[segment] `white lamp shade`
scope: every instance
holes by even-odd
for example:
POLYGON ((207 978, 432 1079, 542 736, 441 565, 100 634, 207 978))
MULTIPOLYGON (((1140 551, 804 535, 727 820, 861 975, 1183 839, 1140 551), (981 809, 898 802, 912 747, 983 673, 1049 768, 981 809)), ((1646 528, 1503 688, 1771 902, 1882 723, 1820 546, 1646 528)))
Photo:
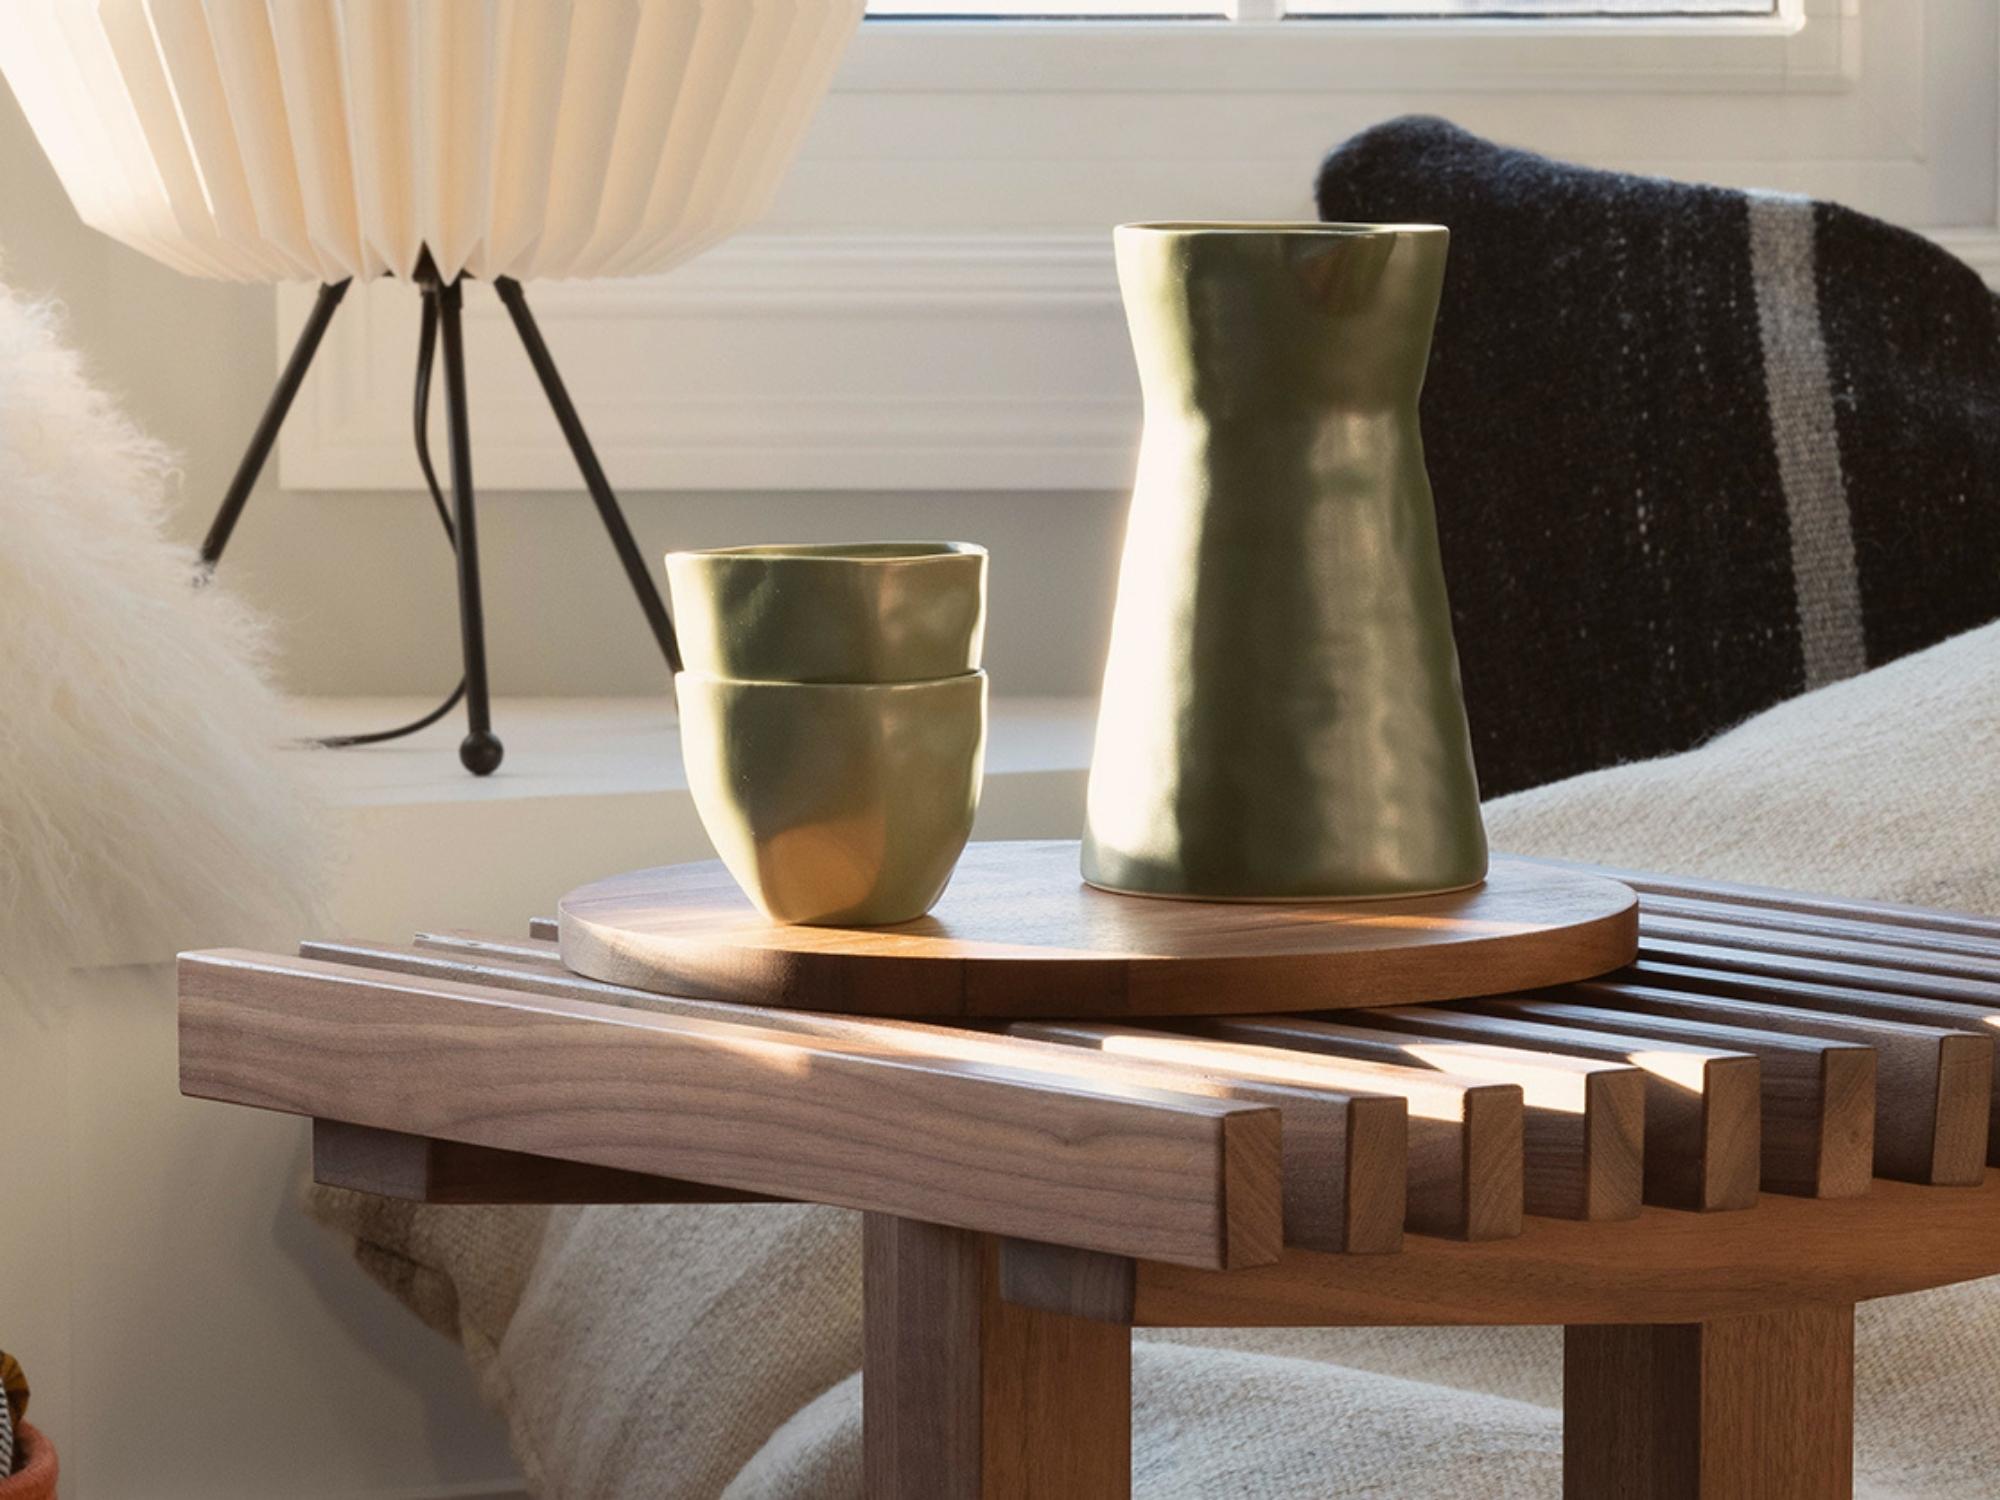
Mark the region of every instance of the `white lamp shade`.
POLYGON ((766 209, 860 17, 864 0, 4 0, 0 68, 85 222, 190 275, 261 281, 412 276, 425 247, 441 276, 581 277, 656 272, 683 261, 753 221, 766 209))

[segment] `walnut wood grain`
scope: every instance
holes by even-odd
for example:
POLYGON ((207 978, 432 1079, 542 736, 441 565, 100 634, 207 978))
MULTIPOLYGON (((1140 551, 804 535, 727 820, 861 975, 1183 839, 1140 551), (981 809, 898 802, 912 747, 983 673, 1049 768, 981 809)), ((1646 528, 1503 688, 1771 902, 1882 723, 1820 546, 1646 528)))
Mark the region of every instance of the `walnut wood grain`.
POLYGON ((1522 856, 1524 862, 1615 879, 1645 896, 1660 896, 1784 912, 1891 924, 1926 931, 2000 939, 2000 917, 1877 901, 1821 895, 1780 888, 1728 882, 1655 872, 1633 871, 1613 866, 1522 856))
POLYGON ((1848 962, 1832 957, 1810 958, 1779 952, 1647 936, 1640 940, 1639 957, 1722 970, 1962 1002, 2000 1010, 2000 981, 1960 978, 1870 962, 1848 962))
POLYGON ((1111 1323, 1055 1314, 1007 1302, 999 1294, 998 1252, 992 1239, 965 1231, 871 1214, 864 1221, 863 1463, 869 1500, 1127 1500, 1131 1479, 1130 1330, 1111 1323))
POLYGON ((425 1137, 320 1118, 313 1123, 313 1177, 318 1184, 418 1202, 445 1204, 616 1204, 772 1202, 785 1200, 698 1183, 425 1137))
MULTIPOLYGON (((1819 1197, 1851 1196, 1866 1190, 1875 1166, 1877 1056, 1873 1048, 1855 1042, 1753 1028, 1745 1021, 1724 1025, 1701 1013, 1655 1012, 1642 1005, 1594 1005, 1512 997, 1462 1003, 1481 1012, 1575 1029, 1625 1033, 1671 1043, 1686 1043, 1751 1053, 1761 1064, 1761 1190, 1819 1197)), ((1934 1102, 1927 1097, 1884 1104, 1883 1111, 1920 1104, 1928 1114, 1934 1102)))
POLYGON ((1415 1232, 1481 1241, 1519 1233, 1523 1210, 1523 1097, 1521 1087, 1432 1071, 1092 1022, 1041 1022, 1018 1024, 1016 1033, 1112 1053, 1122 1058, 1145 1058, 1200 1072, 1344 1092, 1375 1091, 1403 1099, 1408 1108, 1408 1162, 1406 1227, 1415 1232))
POLYGON ((1885 942, 1857 937, 1742 924, 1727 920, 1656 915, 1641 911, 1641 942, 1677 942, 1722 947, 1783 956, 1821 964, 1857 965, 1992 984, 2000 982, 2000 957, 1953 952, 1920 940, 1915 933, 1905 932, 1903 942, 1885 942))
MULTIPOLYGON (((1909 996, 1652 961, 1637 962, 1600 982, 1610 990, 1627 983, 1747 1001, 1778 1008, 1871 1018, 2000 1038, 2000 1013, 1988 1007, 1909 996)), ((1996 1056, 1992 1098, 1988 1110, 1987 1165, 2000 1165, 2000 1056, 1996 1056)))
POLYGON ((1017 1305, 1126 1326, 1131 1325, 1136 1284, 1136 1264, 1131 1258, 1010 1238, 999 1240, 1000 1293, 1004 1299, 1017 1305))
POLYGON ((1406 1107, 1397 1097, 1292 1087, 1143 1061, 1128 1061, 1051 1043, 917 1022, 788 1011, 662 996, 582 978, 564 971, 545 947, 470 935, 419 935, 437 947, 407 947, 351 941, 313 941, 302 944, 303 956, 531 994, 562 996, 760 1026, 878 1051, 885 1056, 933 1057, 1001 1066, 1105 1089, 1131 1087, 1161 1089, 1277 1108, 1281 1117, 1283 1234, 1286 1243, 1346 1253, 1391 1253, 1402 1243, 1407 1167, 1406 1107))
POLYGON ((1290 1249, 1276 1263, 1225 1274, 1140 1262, 1134 1316, 1137 1325, 1179 1327, 1474 1325, 1690 1322, 1811 1302, 1854 1302, 2000 1274, 2000 1173, 1990 1172, 1979 1187, 1950 1191, 1879 1179, 1859 1198, 1825 1200, 1767 1194, 1750 1213, 1698 1215, 1647 1206, 1637 1219, 1607 1224, 1530 1217, 1516 1238, 1476 1244, 1413 1235, 1396 1257, 1340 1257, 1290 1249))
POLYGON ((1637 1068, 1536 1049, 1416 1038, 1404 1032, 1306 1018, 1282 1017, 1224 1019, 1201 1026, 1202 1032, 1237 1041, 1450 1072, 1458 1077, 1519 1085, 1524 1095, 1524 1200, 1528 1214, 1595 1220, 1630 1218, 1638 1213, 1642 1202, 1645 1077, 1637 1068))
POLYGON ((1642 1195, 1646 1203, 1702 1211, 1745 1209, 1756 1201, 1761 1169, 1761 1068, 1756 1058, 1739 1050, 1670 1043, 1628 1033, 1589 1032, 1447 1008, 1407 1007, 1366 1011, 1355 1017, 1366 1024, 1433 1039, 1558 1050, 1639 1068, 1646 1080, 1642 1195))
POLYGON ((752 1004, 904 1016, 1110 1018, 1297 1010, 1437 999, 1559 983, 1607 972, 1633 957, 1637 904, 1625 887, 1593 877, 1498 860, 1483 887, 1453 894, 1396 901, 1279 904, 1182 902, 1114 895, 1082 884, 1073 841, 972 844, 934 912, 914 922, 874 930, 774 924, 756 913, 718 862, 677 866, 616 877, 574 890, 558 904, 562 957, 569 969, 610 983, 752 1004))
POLYGON ((1740 1500, 1848 1500, 1852 1493, 1853 1311, 1851 1304, 1815 1304, 1700 1323, 1566 1329, 1564 1366, 1564 1494, 1567 1500, 1740 1500))
POLYGON ((1987 1152, 1995 1062, 1992 1036, 1892 1021, 1770 1006, 1753 1001, 1694 994, 1687 991, 1618 983, 1569 987, 1564 994, 1626 1014, 1638 1012, 1866 1045, 1877 1052, 1874 1171, 1879 1175, 1939 1185, 1962 1185, 1979 1181, 1987 1152))
POLYGON ((1281 1246, 1278 1112, 1154 1089, 1107 1090, 981 1064, 897 1057, 820 1038, 560 997, 527 995, 334 964, 223 951, 181 958, 181 1083, 187 1094, 779 1196, 879 1211, 1124 1254, 1229 1266, 1271 1258, 1281 1246))

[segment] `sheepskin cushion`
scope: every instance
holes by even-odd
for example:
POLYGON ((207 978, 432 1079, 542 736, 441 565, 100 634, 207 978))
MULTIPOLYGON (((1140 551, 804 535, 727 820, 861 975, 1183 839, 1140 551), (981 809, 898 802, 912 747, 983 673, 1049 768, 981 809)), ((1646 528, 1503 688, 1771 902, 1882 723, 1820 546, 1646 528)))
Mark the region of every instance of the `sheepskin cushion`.
MULTIPOLYGON (((555 1500, 636 1500, 662 1494, 747 1500, 840 1500, 861 1495, 859 1237, 855 1216, 834 1210, 743 1206, 528 1210, 419 1208, 395 1219, 396 1243, 368 1246, 372 1257, 417 1260, 430 1293, 441 1289, 487 1387, 503 1405, 536 1494, 555 1500)), ((2000 849, 1991 834, 2000 791, 2000 624, 1781 705, 1694 752, 1587 775, 1488 805, 1489 824, 1498 848, 2000 913, 2000 849)), ((1135 1347, 1135 1475, 1137 1492, 1163 1499, 1391 1494, 1411 1500, 1550 1495, 1560 1490, 1560 1335, 1552 1329, 1150 1331, 1135 1347)), ((1882 1500, 1986 1500, 2000 1466, 2000 1280, 1865 1304, 1858 1321, 1857 1494, 1882 1500)), ((368 1239, 366 1200, 322 1194, 321 1215, 368 1239)))
MULTIPOLYGON (((268 1265, 293 1231, 272 1222, 245 1167, 296 1130, 177 1097, 172 956, 179 947, 289 944, 310 926, 326 850, 291 769, 306 757, 283 752, 282 703, 261 677, 259 633, 227 593, 193 587, 194 557, 160 525, 174 480, 165 456, 86 381, 48 311, 0 292, 0 1031, 0 1337, 38 1383, 37 1416, 65 1456, 64 1494, 240 1493, 258 1458, 215 1453, 211 1435, 260 1422, 280 1399, 243 1411, 245 1392, 267 1390, 273 1337, 318 1309, 309 1265, 236 1275, 251 1258, 268 1265)), ((337 1420, 302 1405, 297 1430, 337 1420)))
POLYGON ((161 528, 171 473, 169 459, 86 380, 48 311, 0 290, 0 747, 0 990, 33 991, 68 968, 164 959, 183 946, 296 935, 314 901, 316 857, 309 803, 275 751, 282 741, 281 701, 261 676, 262 641, 250 616, 224 592, 193 587, 194 559, 161 528))

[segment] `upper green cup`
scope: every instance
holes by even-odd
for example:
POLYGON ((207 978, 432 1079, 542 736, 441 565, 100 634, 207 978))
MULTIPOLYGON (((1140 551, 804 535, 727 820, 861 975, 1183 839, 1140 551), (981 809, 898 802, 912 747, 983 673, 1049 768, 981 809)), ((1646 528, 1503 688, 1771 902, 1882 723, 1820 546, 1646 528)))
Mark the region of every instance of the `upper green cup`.
POLYGON ((885 542, 881 543, 773 545, 669 553, 665 565, 686 668, 709 676, 754 681, 838 683, 910 682, 961 675, 981 667, 986 607, 987 553, 977 545, 953 542, 885 542))

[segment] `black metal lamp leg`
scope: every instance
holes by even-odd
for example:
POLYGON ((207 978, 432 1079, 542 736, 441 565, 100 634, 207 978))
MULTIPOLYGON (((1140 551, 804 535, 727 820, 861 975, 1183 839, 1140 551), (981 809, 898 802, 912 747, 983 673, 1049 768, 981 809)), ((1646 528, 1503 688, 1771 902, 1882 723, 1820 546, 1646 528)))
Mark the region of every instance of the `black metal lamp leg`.
POLYGON ((502 276, 495 279, 496 290, 507 309, 634 591, 671 672, 679 673, 683 666, 673 622, 547 347, 530 312, 518 280, 502 276))
POLYGON ((351 282, 345 279, 321 285, 312 309, 199 551, 204 574, 212 572, 223 552, 313 360, 323 336, 351 282))
POLYGON ((460 281, 440 287, 437 295, 446 395, 468 729, 459 749, 462 764, 475 775, 486 776, 498 768, 505 753, 501 742, 492 732, 475 523, 475 494, 473 484, 465 364, 461 322, 462 296, 460 281))

